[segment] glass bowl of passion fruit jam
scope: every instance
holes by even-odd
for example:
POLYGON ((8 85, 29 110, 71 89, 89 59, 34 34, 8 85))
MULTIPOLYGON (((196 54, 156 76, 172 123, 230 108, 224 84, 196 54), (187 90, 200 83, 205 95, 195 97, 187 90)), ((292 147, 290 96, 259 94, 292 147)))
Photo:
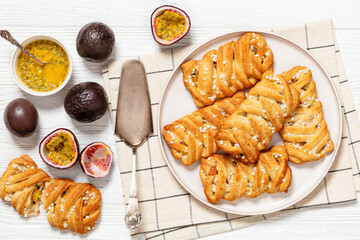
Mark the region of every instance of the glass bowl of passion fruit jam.
POLYGON ((70 79, 72 71, 72 60, 69 51, 57 40, 51 37, 45 36, 34 36, 24 41, 22 44, 26 49, 41 61, 47 63, 42 66, 18 49, 15 50, 11 61, 11 68, 16 82, 22 90, 32 95, 39 96, 46 96, 51 95, 61 90, 67 83, 70 79))

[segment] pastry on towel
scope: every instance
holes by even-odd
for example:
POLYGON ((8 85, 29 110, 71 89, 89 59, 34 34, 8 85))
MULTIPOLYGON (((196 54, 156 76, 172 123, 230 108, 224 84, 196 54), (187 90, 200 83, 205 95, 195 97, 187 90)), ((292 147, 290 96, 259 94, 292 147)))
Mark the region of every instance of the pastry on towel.
POLYGON ((204 192, 209 202, 214 204, 220 200, 223 199, 230 201, 243 197, 254 198, 265 192, 270 193, 283 192, 287 192, 292 180, 292 173, 290 168, 288 165, 288 155, 285 148, 279 145, 272 148, 268 151, 261 152, 257 164, 245 164, 230 155, 215 154, 207 158, 201 158, 200 177, 204 188, 204 192))
POLYGON ((191 60, 184 63, 181 66, 183 73, 183 80, 184 84, 190 91, 196 106, 201 107, 212 105, 218 99, 231 96, 237 91, 252 87, 260 80, 263 73, 272 67, 273 61, 273 55, 272 51, 268 46, 264 37, 259 34, 253 33, 246 33, 236 41, 232 41, 220 46, 218 50, 212 50, 205 54, 201 60, 191 60))
POLYGON ((61 229, 69 229, 80 234, 85 234, 93 229, 96 221, 100 215, 101 209, 101 192, 92 185, 85 183, 76 183, 69 179, 54 179, 50 182, 46 183, 46 187, 42 196, 42 199, 44 206, 48 213, 48 221, 51 226, 61 229))
POLYGON ((326 153, 333 151, 334 145, 330 138, 330 134, 323 116, 322 103, 317 99, 316 85, 312 78, 311 70, 305 67, 297 66, 282 74, 285 78, 299 93, 300 103, 299 107, 289 116, 285 119, 284 126, 280 133, 280 134, 284 141, 285 146, 289 155, 289 160, 294 163, 301 164, 308 162, 316 161, 323 158, 326 153))
POLYGON ((244 92, 239 92, 232 97, 216 102, 214 105, 199 109, 188 115, 168 125, 164 126, 163 133, 164 140, 168 145, 174 158, 181 160, 184 165, 191 165, 202 157, 207 157, 219 150, 215 143, 214 138, 224 120, 235 111, 235 110, 241 103, 246 98, 244 92))
POLYGON ((42 191, 46 182, 51 180, 50 176, 36 165, 36 164, 28 155, 24 155, 19 157, 12 160, 3 174, 0 179, 0 197, 6 201, 10 201, 12 205, 19 214, 25 217, 27 217, 40 214, 40 210, 39 208, 42 191))
POLYGON ((297 108, 299 101, 299 97, 297 92, 294 87, 290 86, 283 76, 274 74, 272 71, 267 71, 262 75, 262 80, 249 90, 247 99, 243 101, 234 113, 223 122, 220 130, 215 137, 216 143, 221 150, 237 157, 245 163, 256 163, 259 155, 259 151, 267 148, 272 138, 273 134, 280 131, 283 126, 286 116, 288 116, 297 108))

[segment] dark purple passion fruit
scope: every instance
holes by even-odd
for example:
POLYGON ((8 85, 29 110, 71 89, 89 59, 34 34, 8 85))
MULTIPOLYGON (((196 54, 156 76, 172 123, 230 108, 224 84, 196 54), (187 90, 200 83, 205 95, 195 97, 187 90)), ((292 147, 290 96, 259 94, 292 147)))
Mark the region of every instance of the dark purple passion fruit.
POLYGON ((49 165, 55 168, 60 169, 66 169, 71 167, 77 162, 79 155, 79 145, 77 139, 73 133, 69 130, 64 128, 59 128, 52 132, 43 139, 40 144, 39 149, 39 153, 43 161, 49 165))
POLYGON ((191 25, 190 19, 188 15, 184 11, 179 8, 169 5, 165 5, 155 9, 151 16, 150 22, 151 26, 152 34, 155 41, 161 45, 167 46, 171 45, 175 43, 181 39, 189 32, 191 25), (173 15, 171 16, 166 16, 162 15, 167 11, 167 15, 173 15), (159 17, 161 18, 157 23, 157 20, 159 17))
POLYGON ((95 82, 85 82, 76 85, 71 88, 67 94, 64 101, 64 107, 67 114, 72 118, 78 121, 87 123, 88 122, 92 122, 100 118, 104 115, 108 108, 107 94, 101 85, 95 82))
POLYGON ((89 61, 94 62, 102 62, 109 58, 113 48, 115 40, 115 35, 111 28, 105 24, 100 22, 91 22, 82 27, 79 32, 76 39, 76 46, 78 54, 83 58, 89 61))
POLYGON ((94 142, 85 147, 85 149, 81 152, 80 159, 80 163, 83 170, 85 174, 94 178, 101 178, 107 176, 110 170, 113 158, 113 153, 110 147, 104 143, 100 142, 94 142))
POLYGON ((31 135, 35 131, 38 124, 38 111, 32 103, 25 99, 21 98, 18 98, 13 100, 6 106, 3 117, 5 125, 11 133, 19 137, 26 137, 31 135))

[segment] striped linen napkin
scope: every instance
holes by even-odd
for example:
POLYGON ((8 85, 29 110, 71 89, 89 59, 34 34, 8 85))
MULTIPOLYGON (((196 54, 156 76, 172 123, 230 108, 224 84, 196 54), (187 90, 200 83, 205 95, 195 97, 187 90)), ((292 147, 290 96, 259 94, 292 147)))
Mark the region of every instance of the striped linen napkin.
MULTIPOLYGON (((356 191, 360 191, 360 126, 335 36, 331 19, 287 28, 270 30, 284 36, 298 43, 309 50, 324 66, 335 84, 341 100, 342 110, 344 114, 344 128, 339 152, 331 168, 326 176, 315 190, 302 200, 291 207, 276 213, 257 216, 246 216, 227 214, 210 208, 201 203, 182 188, 172 175, 161 153, 157 134, 153 136, 138 150, 138 154, 137 175, 139 202, 143 218, 143 223, 136 233, 131 232, 132 235, 144 234, 146 239, 191 239, 210 235, 241 228, 258 222, 265 221, 275 215, 308 207, 328 205, 356 200, 356 191)), ((193 46, 188 47, 170 49, 152 54, 131 57, 140 59, 144 64, 146 69, 151 100, 154 127, 156 128, 156 114, 162 89, 175 66, 179 61, 193 46)), ((110 99, 110 106, 112 121, 114 125, 121 66, 123 62, 132 58, 122 58, 109 64, 102 69, 105 87, 110 99)), ((130 188, 132 154, 130 149, 115 136, 121 178, 126 206, 128 202, 128 192, 130 188)), ((154 133, 158 132, 154 128, 154 133)))

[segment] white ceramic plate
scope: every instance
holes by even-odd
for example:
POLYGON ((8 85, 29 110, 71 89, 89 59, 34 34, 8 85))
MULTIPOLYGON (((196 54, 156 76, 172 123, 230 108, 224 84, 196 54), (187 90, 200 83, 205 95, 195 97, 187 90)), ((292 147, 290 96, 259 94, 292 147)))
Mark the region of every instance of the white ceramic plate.
MULTIPOLYGON (((327 122, 331 137, 335 145, 334 151, 323 159, 315 162, 302 165, 297 165, 290 163, 293 175, 293 179, 290 187, 288 193, 264 194, 257 198, 251 199, 245 197, 231 202, 223 200, 214 205, 209 203, 204 193, 200 178, 198 173, 200 165, 199 161, 188 167, 184 166, 180 161, 173 158, 169 148, 162 137, 162 130, 164 126, 196 110, 197 108, 193 101, 190 93, 183 84, 180 64, 191 59, 201 59, 206 52, 212 49, 216 49, 221 45, 232 40, 236 40, 242 35, 249 31, 243 31, 223 35, 210 40, 196 48, 185 56, 185 57, 175 69, 169 79, 163 91, 159 105, 158 116, 158 132, 161 149, 164 156, 171 171, 180 184, 191 194, 196 198, 205 204, 218 210, 235 214, 248 215, 264 214, 274 212, 288 207, 296 203, 307 195, 319 184, 330 168, 335 157, 340 143, 342 127, 342 122, 340 102, 333 84, 329 76, 319 62, 306 50, 288 39, 276 34, 256 31, 265 37, 268 44, 274 54, 274 72, 280 73, 288 70, 295 66, 300 65, 308 67, 312 71, 313 79, 317 86, 317 94, 319 99, 323 105, 324 117, 327 122)), ((275 134, 269 146, 283 145, 283 142, 278 134, 275 134)))

